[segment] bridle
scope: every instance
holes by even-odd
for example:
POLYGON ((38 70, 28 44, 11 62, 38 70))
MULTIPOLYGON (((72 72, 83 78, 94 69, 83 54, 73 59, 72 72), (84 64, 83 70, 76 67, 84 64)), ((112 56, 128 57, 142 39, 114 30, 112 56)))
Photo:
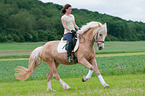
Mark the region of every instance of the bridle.
MULTIPOLYGON (((93 40, 91 40, 87 38, 83 37, 83 35, 79 34, 79 37, 84 39, 84 41, 84 43, 86 39, 87 40, 94 43, 95 41, 95 43, 102 42, 100 43, 105 43, 105 41, 101 41, 97 40, 99 36, 99 31, 103 30, 101 28, 97 30, 95 34, 93 34, 93 40), (98 37, 96 38, 94 40, 94 37, 98 37)), ((83 42, 79 42, 82 43, 83 43, 83 42)))
POLYGON ((98 35, 100 34, 96 33, 97 36, 94 35, 93 38, 94 40, 94 37, 97 37, 97 38, 95 38, 94 42, 97 43, 99 42, 104 43, 104 41, 101 41, 97 40, 98 38, 98 35))

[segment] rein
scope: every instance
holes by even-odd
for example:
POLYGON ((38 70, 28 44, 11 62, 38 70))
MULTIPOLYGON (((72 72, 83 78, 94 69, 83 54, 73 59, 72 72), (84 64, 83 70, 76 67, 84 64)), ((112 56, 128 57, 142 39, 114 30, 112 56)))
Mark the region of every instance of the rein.
MULTIPOLYGON (((83 37, 84 36, 79 34, 80 39, 82 37, 84 40, 84 43, 86 39, 87 40, 91 42, 94 42, 94 40, 90 40, 84 37, 83 37)), ((83 42, 79 42, 82 43, 83 43, 83 42)))
MULTIPOLYGON (((84 36, 79 34, 80 39, 82 37, 84 40, 85 43, 85 40, 87 40, 91 42, 95 42, 98 43, 99 42, 104 43, 104 41, 92 40, 87 39, 88 38, 83 37, 84 36)), ((95 34, 93 37, 94 39, 95 34)), ((82 43, 83 43, 83 42, 79 42, 82 43)))

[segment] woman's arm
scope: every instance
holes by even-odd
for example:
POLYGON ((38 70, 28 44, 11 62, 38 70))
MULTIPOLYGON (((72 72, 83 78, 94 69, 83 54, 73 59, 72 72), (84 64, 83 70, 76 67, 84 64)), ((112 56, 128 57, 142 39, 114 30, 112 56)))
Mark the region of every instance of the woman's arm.
POLYGON ((68 28, 66 25, 66 21, 62 19, 61 19, 63 27, 68 30, 71 31, 73 29, 68 28))
POLYGON ((80 29, 79 28, 76 24, 74 19, 74 26, 76 29, 80 29))

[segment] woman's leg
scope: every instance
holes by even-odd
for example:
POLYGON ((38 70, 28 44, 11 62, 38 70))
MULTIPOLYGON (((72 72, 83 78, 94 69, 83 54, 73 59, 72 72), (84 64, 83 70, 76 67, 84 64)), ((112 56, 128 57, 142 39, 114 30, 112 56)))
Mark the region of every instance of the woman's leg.
POLYGON ((67 41, 67 53, 68 61, 71 62, 72 62, 71 56, 72 50, 72 34, 70 33, 66 33, 68 34, 64 34, 64 39, 68 40, 67 41))

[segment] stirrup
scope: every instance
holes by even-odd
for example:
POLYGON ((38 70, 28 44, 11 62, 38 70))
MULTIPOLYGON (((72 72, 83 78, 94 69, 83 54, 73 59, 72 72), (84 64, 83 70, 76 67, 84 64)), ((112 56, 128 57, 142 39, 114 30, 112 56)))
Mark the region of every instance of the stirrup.
POLYGON ((66 59, 70 62, 74 61, 73 60, 72 61, 71 56, 70 56, 66 59))

